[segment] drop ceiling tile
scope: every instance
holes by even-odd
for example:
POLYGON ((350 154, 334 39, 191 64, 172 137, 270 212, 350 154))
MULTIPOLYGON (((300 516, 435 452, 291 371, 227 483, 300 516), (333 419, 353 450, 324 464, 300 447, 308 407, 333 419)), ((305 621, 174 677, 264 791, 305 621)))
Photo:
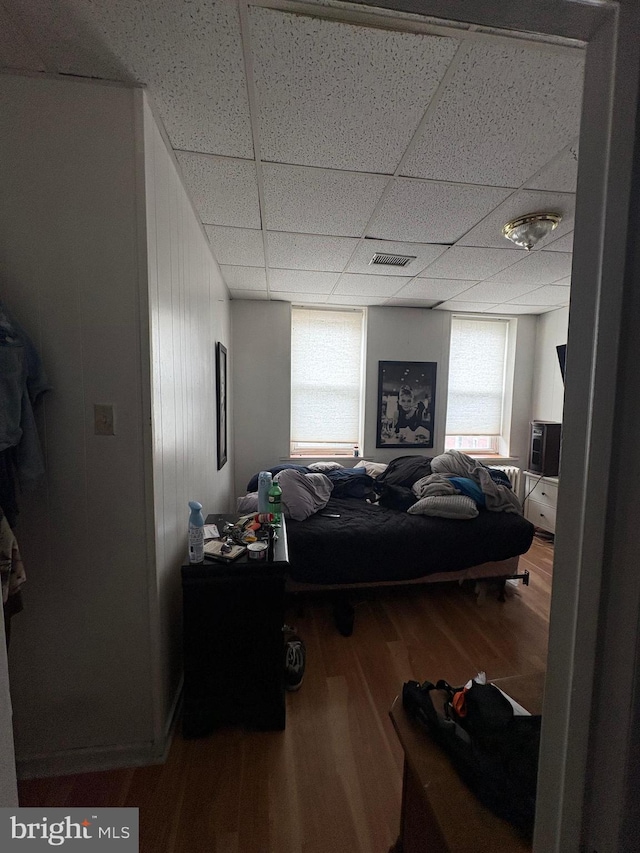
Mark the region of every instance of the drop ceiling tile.
POLYGON ((570 287, 554 285, 549 285, 539 288, 509 301, 515 304, 560 306, 559 305, 569 305, 570 287))
POLYGON ((574 194, 557 193, 535 190, 521 190, 512 194, 457 242, 457 246, 467 246, 508 248, 514 246, 502 234, 502 227, 512 219, 534 212, 556 212, 562 216, 562 220, 554 231, 537 245, 538 250, 574 229, 575 199, 574 194))
POLYGON ((267 287, 266 272, 264 268, 221 265, 220 268, 224 279, 230 290, 266 291, 267 287))
POLYGON ((485 281, 477 284, 453 299, 455 301, 461 300, 466 301, 495 303, 508 301, 523 294, 530 292, 532 288, 530 284, 515 284, 489 281, 485 281))
POLYGON ((401 287, 406 284, 406 279, 400 276, 385 276, 344 273, 341 277, 335 293, 344 295, 351 294, 364 296, 367 295, 385 297, 385 298, 396 294, 401 287))
POLYGON ((467 45, 460 64, 446 88, 414 151, 401 172, 410 176, 502 186, 519 187, 554 155, 577 136, 579 126, 584 56, 583 51, 551 52, 519 43, 479 41, 467 45))
POLYGON ((276 269, 270 269, 269 276, 269 285, 270 291, 286 291, 294 293, 308 293, 327 294, 331 292, 339 278, 339 273, 332 273, 312 271, 276 269))
POLYGON ((489 311, 492 306, 488 303, 476 302, 478 303, 468 302, 448 301, 435 307, 434 310, 444 310, 457 313, 463 312, 468 313, 485 313, 489 311))
POLYGON ((543 247, 542 251, 565 252, 572 252, 573 248, 574 233, 573 231, 557 239, 553 242, 547 244, 543 247))
POLYGON ((486 313, 506 315, 518 315, 541 314, 557 308, 557 306, 531 305, 518 305, 511 303, 498 305, 488 309, 486 313))
POLYGON ((204 0, 196 4, 166 0, 110 0, 106 2, 43 0, 11 0, 18 10, 23 29, 36 45, 42 44, 50 67, 64 73, 146 84, 174 148, 248 158, 254 157, 238 9, 235 3, 204 0))
POLYGON ((266 226, 269 230, 355 237, 361 235, 388 181, 386 176, 352 173, 266 163, 262 166, 266 215, 266 226))
POLYGON ((337 237, 277 232, 267 232, 267 242, 270 268, 317 270, 341 272, 345 267, 358 242, 357 238, 337 237))
POLYGON ((412 298, 403 299, 395 297, 385 302, 385 306, 394 307, 406 307, 427 308, 431 308, 438 304, 438 300, 424 300, 417 298, 410 299, 412 298))
POLYGON ((328 298, 327 294, 300 293, 294 292, 272 291, 270 297, 272 301, 279 301, 294 302, 298 304, 315 303, 326 303, 328 298))
POLYGON ((510 194, 510 189, 403 179, 397 179, 367 229, 367 236, 380 239, 449 244, 456 242, 480 220, 488 214, 510 194))
POLYGON ((498 249, 454 246, 449 248, 433 263, 420 273, 420 277, 452 279, 461 279, 471 281, 480 281, 500 271, 522 259, 522 249, 498 249))
POLYGON ((327 300, 327 304, 335 304, 352 306, 357 307, 376 306, 386 303, 386 297, 366 296, 357 296, 349 295, 331 294, 327 300))
POLYGON ((554 282, 553 284, 556 286, 571 286, 571 276, 567 277, 554 282))
POLYGON ((266 291, 245 290, 231 289, 230 294, 232 299, 264 300, 269 299, 266 291))
POLYGON ((507 282, 513 284, 527 284, 531 287, 550 284, 568 276, 571 272, 572 255, 568 253, 552 252, 534 252, 527 255, 516 264, 491 277, 490 282, 507 282))
POLYGON ((223 225, 256 229, 261 228, 261 221, 255 163, 251 161, 235 161, 181 151, 177 151, 176 155, 182 170, 188 191, 204 224, 223 225))
POLYGON ((477 282, 457 280, 416 278, 408 284, 397 294, 398 298, 410 298, 433 299, 438 301, 450 299, 466 291, 473 286, 477 282))
POLYGON ((261 157, 265 160, 368 172, 393 173, 457 49, 458 41, 445 37, 397 32, 302 16, 251 6, 250 17, 255 83, 258 104, 261 157))
POLYGON ((248 229, 219 226, 206 225, 205 229, 219 264, 250 266, 265 266, 262 231, 248 229))
POLYGON ((574 143, 569 145, 561 151, 559 155, 542 168, 536 176, 526 183, 525 188, 548 190, 559 192, 571 192, 575 193, 576 189, 578 168, 578 144, 574 143))
POLYGON ((373 240, 367 239, 360 244, 354 256, 346 269, 350 272, 364 273, 376 275, 399 275, 413 277, 445 251, 445 247, 439 245, 373 240), (375 253, 411 256, 416 258, 403 267, 392 267, 369 264, 375 253))

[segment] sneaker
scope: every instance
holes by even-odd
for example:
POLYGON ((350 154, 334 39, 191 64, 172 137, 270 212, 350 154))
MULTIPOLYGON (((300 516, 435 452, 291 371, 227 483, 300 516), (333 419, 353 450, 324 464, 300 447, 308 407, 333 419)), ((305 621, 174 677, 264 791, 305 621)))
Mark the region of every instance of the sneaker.
POLYGON ((289 691, 295 691, 299 689, 302 683, 304 674, 306 659, 306 652, 305 645, 302 639, 285 625, 284 632, 285 630, 285 689, 289 691))

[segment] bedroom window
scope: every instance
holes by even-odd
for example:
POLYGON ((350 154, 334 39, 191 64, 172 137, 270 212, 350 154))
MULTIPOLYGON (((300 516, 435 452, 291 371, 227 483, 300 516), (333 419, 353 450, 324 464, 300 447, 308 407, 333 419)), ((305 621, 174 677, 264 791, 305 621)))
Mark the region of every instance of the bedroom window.
POLYGON ((508 400, 506 386, 509 320, 453 316, 452 320, 450 350, 447 414, 445 449, 455 449, 475 455, 508 453, 505 440, 503 427, 508 400))
POLYGON ((291 456, 330 456, 353 455, 354 445, 361 443, 361 432, 363 377, 364 312, 360 310, 331 310, 293 307, 292 312, 291 366, 291 456))

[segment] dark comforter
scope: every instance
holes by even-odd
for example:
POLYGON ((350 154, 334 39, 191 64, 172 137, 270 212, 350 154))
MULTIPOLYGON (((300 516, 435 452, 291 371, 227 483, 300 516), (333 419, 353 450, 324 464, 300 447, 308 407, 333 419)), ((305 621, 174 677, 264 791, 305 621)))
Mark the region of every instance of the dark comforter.
POLYGON ((467 520, 449 519, 410 514, 357 500, 332 498, 326 508, 303 521, 287 521, 291 577, 298 582, 325 584, 373 583, 387 581, 415 579, 432 573, 460 570, 486 562, 506 559, 526 552, 531 544, 535 527, 516 513, 481 511, 476 518, 467 520), (340 513, 340 518, 323 517, 324 512, 340 513))

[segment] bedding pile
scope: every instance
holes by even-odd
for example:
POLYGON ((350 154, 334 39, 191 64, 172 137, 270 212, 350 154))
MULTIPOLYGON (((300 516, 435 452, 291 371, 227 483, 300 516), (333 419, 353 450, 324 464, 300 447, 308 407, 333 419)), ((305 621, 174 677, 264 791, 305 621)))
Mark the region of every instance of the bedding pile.
MULTIPOLYGON (((522 508, 505 473, 487 467, 459 451, 451 450, 432 459, 418 455, 397 457, 388 464, 362 461, 354 468, 346 468, 336 462, 320 462, 307 466, 284 464, 270 469, 274 480, 280 484, 285 517, 296 520, 303 520, 326 507, 330 497, 364 499, 387 508, 408 512, 413 515, 426 515, 456 519, 473 519, 483 510, 522 514, 522 508)), ((257 472, 247 485, 248 495, 238 499, 238 512, 245 513, 257 511, 257 488, 258 476, 257 472)))

